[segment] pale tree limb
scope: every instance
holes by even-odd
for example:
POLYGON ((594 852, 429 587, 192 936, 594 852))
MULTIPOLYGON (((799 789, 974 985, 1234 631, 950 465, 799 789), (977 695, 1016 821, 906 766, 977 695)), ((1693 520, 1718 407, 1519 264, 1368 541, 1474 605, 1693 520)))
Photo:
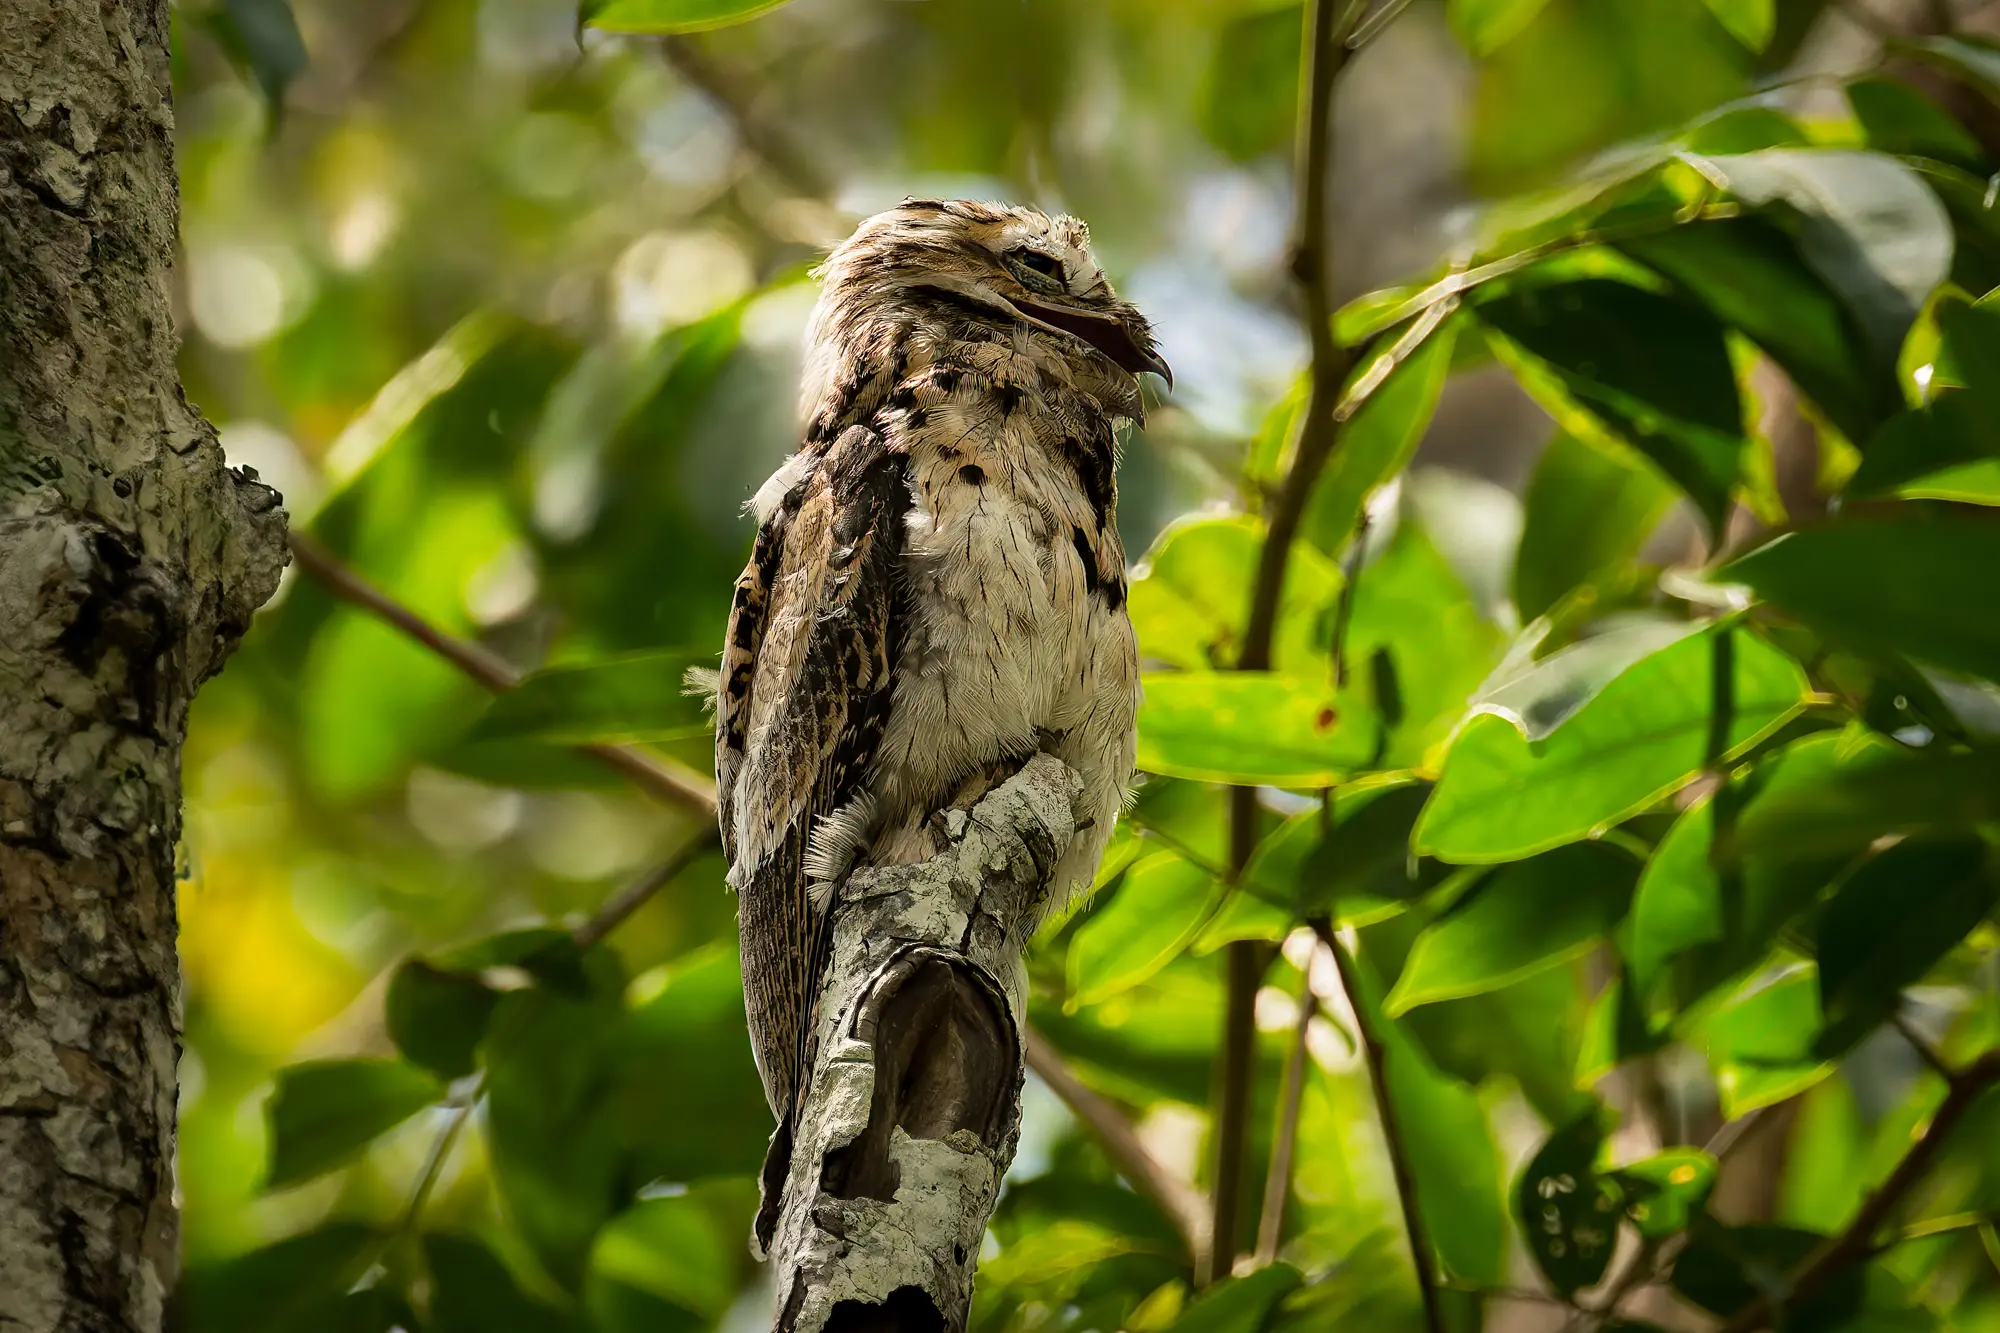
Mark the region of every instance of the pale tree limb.
POLYGON ((1297 1017, 1294 1025, 1281 1088, 1277 1123, 1267 1172, 1254 1261, 1260 1266, 1274 1262, 1281 1244, 1290 1189, 1303 1096, 1311 1024, 1319 1012, 1319 999, 1312 989, 1309 960, 1303 976, 1297 1017))
POLYGON ((772 1250, 779 1304, 777 1333, 853 1333, 860 1329, 964 1330, 979 1247, 1018 1139, 1024 1054, 1025 948, 1049 889, 1048 878, 1072 836, 1082 778, 1049 755, 1039 755, 969 810, 945 811, 939 854, 920 864, 859 869, 839 887, 831 912, 831 944, 814 1013, 816 1039, 772 1250))

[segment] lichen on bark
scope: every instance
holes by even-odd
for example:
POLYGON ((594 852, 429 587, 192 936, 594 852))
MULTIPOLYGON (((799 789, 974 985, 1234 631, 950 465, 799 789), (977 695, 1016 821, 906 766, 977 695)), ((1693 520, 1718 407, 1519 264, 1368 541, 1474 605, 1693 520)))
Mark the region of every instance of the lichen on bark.
POLYGON ((181 1008, 175 946, 175 849, 180 827, 180 747, 194 691, 221 667, 254 612, 272 593, 285 560, 283 517, 275 491, 225 466, 215 432, 181 394, 168 296, 177 224, 165 0, 9 0, 0 6, 0 1327, 25 1332, 159 1330, 176 1274, 178 1230, 171 1175, 181 1008))
POLYGON ((841 1333, 858 1329, 963 1330, 980 1246, 1018 1137, 1023 1060, 1024 951, 1061 853, 1071 840, 1082 778, 1050 755, 1038 755, 970 809, 943 813, 941 851, 923 863, 857 871, 841 886, 835 903, 828 965, 816 1009, 817 1040, 772 1250, 777 1273, 778 1333, 841 1333))

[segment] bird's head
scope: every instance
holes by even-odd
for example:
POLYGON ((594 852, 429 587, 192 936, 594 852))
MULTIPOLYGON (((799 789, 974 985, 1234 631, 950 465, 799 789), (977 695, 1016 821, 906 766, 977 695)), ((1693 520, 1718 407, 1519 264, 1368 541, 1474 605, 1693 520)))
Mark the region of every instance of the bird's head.
POLYGON ((1136 401, 1136 375, 1152 371, 1171 384, 1171 371, 1156 349, 1150 324, 1136 308, 1116 295, 1091 252, 1087 225, 1074 217, 1048 215, 1033 208, 969 202, 912 199, 864 221, 818 270, 824 285, 808 339, 821 357, 854 356, 885 329, 901 328, 948 341, 976 328, 1021 334, 1123 382, 1120 387, 1136 401))

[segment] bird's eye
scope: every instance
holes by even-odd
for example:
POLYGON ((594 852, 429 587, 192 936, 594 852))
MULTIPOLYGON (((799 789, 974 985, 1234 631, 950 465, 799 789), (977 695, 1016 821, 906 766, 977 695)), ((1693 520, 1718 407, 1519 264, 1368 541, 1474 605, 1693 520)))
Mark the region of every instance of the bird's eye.
POLYGON ((1012 257, 1022 265, 1043 275, 1060 280, 1063 276, 1061 261, 1045 253, 1023 247, 1015 251, 1012 257))

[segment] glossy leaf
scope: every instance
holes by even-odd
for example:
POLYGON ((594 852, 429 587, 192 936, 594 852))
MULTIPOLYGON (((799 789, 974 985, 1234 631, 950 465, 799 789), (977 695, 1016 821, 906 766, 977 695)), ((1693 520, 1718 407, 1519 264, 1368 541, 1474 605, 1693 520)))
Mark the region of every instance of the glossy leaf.
POLYGON ((1067 953, 1072 1007, 1094 1004, 1132 988, 1158 972, 1189 942, 1221 901, 1221 890, 1210 871, 1172 852, 1158 852, 1140 861, 1129 871, 1112 902, 1092 915, 1078 930, 1067 953))
POLYGON ((1626 1201, 1626 1212, 1644 1239, 1661 1240, 1685 1229, 1701 1214, 1717 1177, 1718 1161, 1707 1152, 1699 1149, 1671 1148, 1657 1155, 1628 1165, 1610 1173, 1626 1201))
POLYGON ((1777 1104, 1819 1082, 1833 1067, 1813 1052, 1813 1039, 1819 1016, 1816 970, 1809 965, 1794 965, 1752 980, 1708 1015, 1698 1029, 1713 1071, 1724 1117, 1732 1120, 1762 1107, 1777 1104))
MULTIPOLYGON (((1191 670, 1233 667, 1242 651, 1252 583, 1264 537, 1264 523, 1248 515, 1222 518, 1199 517, 1172 524, 1162 533, 1135 572, 1129 589, 1128 610, 1144 657, 1191 670)), ((1323 657, 1321 620, 1337 598, 1342 578, 1332 562, 1310 548, 1298 547, 1288 563, 1273 646, 1273 661, 1282 669, 1307 669, 1323 657)))
POLYGON ((620 32, 669 34, 697 32, 744 22, 783 5, 787 0, 582 0, 579 21, 586 25, 620 32))
POLYGON ((1846 490, 1858 497, 1894 494, 1936 493, 1956 483, 1962 488, 1974 477, 1992 473, 2000 464, 2000 386, 1992 389, 1960 389, 1939 394, 1933 401, 1891 420, 1871 441, 1846 490))
POLYGON ((1873 650, 1908 654, 1948 668, 2000 681, 2000 619, 1978 598, 1915 595, 1918 590, 1979 588, 2000 565, 2000 525, 1944 515, 1897 515, 1861 519, 1785 534, 1729 564, 1722 576, 1751 586, 1759 594, 1838 641, 1873 650))
POLYGON ((651 1295, 671 1305, 710 1319, 720 1317, 735 1295, 734 1246, 725 1249, 725 1240, 697 1197, 684 1196, 643 1200, 611 1221, 598 1236, 590 1260, 591 1282, 612 1282, 651 1295))
POLYGON ((1513 599, 1524 620, 1543 615, 1575 588, 1601 583, 1635 556, 1673 501, 1674 489, 1638 457, 1624 457, 1565 433, 1556 435, 1538 462, 1526 496, 1526 520, 1513 574, 1513 599))
POLYGON ((1585 843, 1512 864, 1494 872, 1419 936, 1384 1007, 1393 1017, 1422 1004, 1490 991, 1579 955, 1625 916, 1639 868, 1629 853, 1603 844, 1585 843))
POLYGON ((1821 1047, 1836 1053, 1896 1010, 1902 989, 1919 981, 2000 901, 2000 877, 1996 877, 1988 844, 1976 836, 1943 840, 1909 840, 1883 850, 1843 879, 1821 915, 1816 933, 1821 1007, 1826 1028, 1821 1047))
MULTIPOLYGON (((1300 527, 1309 542, 1328 554, 1337 554, 1348 544, 1370 495, 1407 466, 1431 420, 1452 365, 1460 320, 1448 317, 1398 360, 1394 338, 1358 366, 1345 391, 1356 395, 1366 385, 1368 394, 1342 428, 1339 444, 1315 486, 1300 527)), ((1408 336, 1415 336, 1422 324, 1414 325, 1408 336)))
POLYGON ((1607 279, 1592 279, 1550 288, 1524 288, 1480 303, 1479 317, 1549 367, 1565 393, 1627 444, 1645 454, 1693 500, 1713 527, 1719 525, 1740 472, 1744 444, 1742 406, 1721 326, 1708 312, 1687 301, 1607 279))
POLYGON ((1172 1333, 1256 1333, 1265 1326, 1266 1317, 1277 1303, 1300 1286, 1304 1278, 1295 1267, 1278 1262, 1239 1277, 1228 1277, 1201 1293, 1169 1327, 1172 1333))
POLYGON ((529 674, 517 687, 498 696, 468 734, 471 741, 532 739, 570 744, 593 742, 657 742, 707 735, 713 728, 700 698, 690 697, 684 678, 689 667, 714 669, 717 658, 712 648, 635 653, 574 665, 550 667, 529 674))
POLYGON ((297 1184, 347 1163, 381 1135, 444 1096, 444 1085, 429 1073, 396 1060, 345 1060, 304 1063, 280 1070, 267 1108, 271 1143, 267 1187, 275 1189, 297 1184))
POLYGON ((1550 1135, 1523 1170, 1514 1190, 1515 1212, 1532 1258, 1557 1293, 1566 1299, 1603 1279, 1615 1248, 1619 1222, 1618 1193, 1600 1176, 1596 1164, 1604 1141, 1598 1110, 1594 1109, 1550 1135))
POLYGON ((1144 676, 1144 698, 1139 711, 1138 767, 1149 772, 1204 781, 1306 787, 1329 786, 1369 759, 1375 749, 1377 728, 1369 714, 1316 679, 1260 672, 1154 672, 1144 676))
MULTIPOLYGON (((1628 667, 1556 730, 1533 741, 1504 717, 1484 713, 1474 716, 1457 738, 1412 841, 1417 851, 1459 864, 1512 860, 1590 836, 1681 788, 1708 763, 1716 688, 1716 632, 1681 639, 1628 667)), ((1736 753, 1772 731, 1801 706, 1807 693, 1804 675, 1792 660, 1747 632, 1724 630, 1732 639, 1726 752, 1736 753)))

